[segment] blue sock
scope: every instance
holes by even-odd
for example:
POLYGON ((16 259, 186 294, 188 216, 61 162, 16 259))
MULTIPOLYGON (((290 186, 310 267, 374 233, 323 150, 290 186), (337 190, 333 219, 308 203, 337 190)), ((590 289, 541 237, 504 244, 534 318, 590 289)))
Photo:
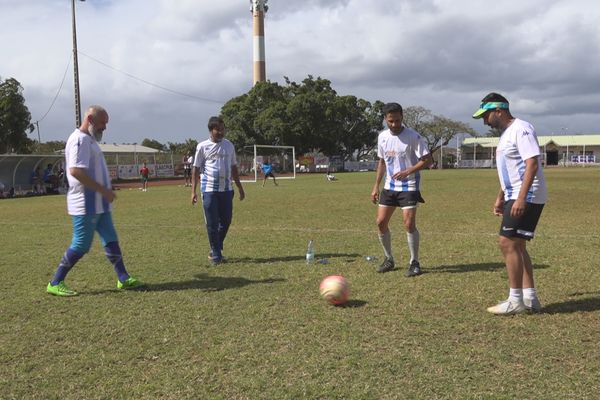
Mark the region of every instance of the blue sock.
POLYGON ((57 285, 59 282, 64 281, 68 273, 71 269, 79 260, 84 254, 76 252, 70 248, 68 248, 62 257, 57 270, 51 282, 52 285, 57 285))
POLYGON ((121 250, 119 246, 118 242, 111 242, 104 247, 106 255, 109 261, 113 264, 115 272, 117 273, 119 281, 124 282, 130 277, 126 270, 123 262, 121 250))

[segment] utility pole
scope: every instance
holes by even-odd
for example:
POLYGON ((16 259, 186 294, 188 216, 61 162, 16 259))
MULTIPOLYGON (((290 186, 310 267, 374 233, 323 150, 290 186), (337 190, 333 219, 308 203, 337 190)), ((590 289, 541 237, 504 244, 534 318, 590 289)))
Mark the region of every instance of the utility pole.
POLYGON ((268 0, 250 0, 251 6, 251 11, 253 15, 253 84, 266 81, 265 54, 264 29, 264 16, 268 9, 267 4, 268 0))
MULTIPOLYGON (((73 44, 74 78, 75 113, 75 117, 76 129, 81 125, 81 111, 80 92, 79 81, 78 60, 77 47, 76 28, 75 5, 75 0, 72 0, 71 9, 72 7, 72 28, 73 44)), ((86 0, 79 0, 84 1, 86 0)))

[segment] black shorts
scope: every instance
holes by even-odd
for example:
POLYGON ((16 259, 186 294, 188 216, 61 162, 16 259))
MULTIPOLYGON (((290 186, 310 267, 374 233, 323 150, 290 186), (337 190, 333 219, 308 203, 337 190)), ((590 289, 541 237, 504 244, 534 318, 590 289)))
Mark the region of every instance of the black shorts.
POLYGON ((191 169, 189 169, 185 168, 184 171, 184 177, 191 177, 191 171, 192 173, 191 169))
POLYGON ((520 217, 514 218, 510 216, 510 212, 515 200, 510 200, 504 204, 502 223, 500 229, 499 235, 506 237, 517 237, 527 240, 531 240, 534 236, 534 232, 542 212, 544 204, 527 203, 524 213, 520 217))
POLYGON ((418 203, 423 203, 425 202, 420 193, 420 191, 416 191, 400 192, 383 189, 380 194, 379 201, 379 205, 384 206, 390 206, 404 208, 412 208, 417 207, 418 203))
POLYGON ((275 177, 272 172, 269 172, 265 174, 265 178, 270 177, 276 178, 275 177))

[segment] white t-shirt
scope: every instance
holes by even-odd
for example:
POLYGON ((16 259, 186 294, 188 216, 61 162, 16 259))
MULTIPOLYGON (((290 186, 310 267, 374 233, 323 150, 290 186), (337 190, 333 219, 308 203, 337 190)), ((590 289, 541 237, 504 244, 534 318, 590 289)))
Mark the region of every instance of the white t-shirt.
POLYGON ((68 138, 65 149, 66 171, 69 187, 67 194, 67 207, 69 215, 89 215, 105 213, 112 211, 112 206, 100 193, 84 187, 83 184, 70 174, 70 168, 75 167, 85 169, 88 176, 89 176, 101 185, 107 188, 112 188, 110 181, 110 177, 102 151, 93 137, 77 129, 68 138))
POLYGON ((233 190, 231 171, 232 166, 237 166, 237 162, 234 145, 228 139, 223 139, 219 142, 214 142, 208 139, 197 145, 194 161, 194 166, 200 169, 200 188, 201 192, 221 192, 233 190))
POLYGON ((407 127, 404 127, 400 134, 395 135, 388 129, 381 132, 378 137, 377 153, 379 158, 385 160, 386 170, 386 175, 384 189, 400 192, 415 191, 420 191, 420 170, 399 181, 391 178, 396 173, 414 166, 421 158, 429 154, 427 143, 423 137, 414 130, 407 127))
POLYGON ((530 123, 516 118, 512 123, 501 135, 496 153, 497 163, 497 169, 502 189, 504 192, 505 201, 516 200, 519 194, 523 180, 525 169, 525 160, 535 157, 537 158, 538 168, 535 178, 527 194, 527 203, 545 204, 547 200, 547 190, 540 158, 540 150, 535 129, 530 123))

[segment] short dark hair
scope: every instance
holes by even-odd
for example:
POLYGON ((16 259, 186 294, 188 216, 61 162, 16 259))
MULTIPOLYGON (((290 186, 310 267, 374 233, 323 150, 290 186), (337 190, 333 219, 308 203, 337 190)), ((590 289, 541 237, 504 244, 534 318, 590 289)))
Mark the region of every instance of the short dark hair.
POLYGON ((503 102, 508 104, 509 102, 505 97, 497 93, 493 92, 491 92, 482 99, 482 103, 495 102, 503 102))
POLYGON ((401 105, 397 103, 393 102, 392 103, 388 103, 384 105, 382 110, 385 116, 386 115, 390 113, 397 112, 403 113, 403 110, 401 105))
POLYGON ((217 128, 221 125, 225 123, 224 122, 222 118, 217 116, 213 116, 209 118, 208 125, 208 130, 211 131, 216 128, 217 128))

